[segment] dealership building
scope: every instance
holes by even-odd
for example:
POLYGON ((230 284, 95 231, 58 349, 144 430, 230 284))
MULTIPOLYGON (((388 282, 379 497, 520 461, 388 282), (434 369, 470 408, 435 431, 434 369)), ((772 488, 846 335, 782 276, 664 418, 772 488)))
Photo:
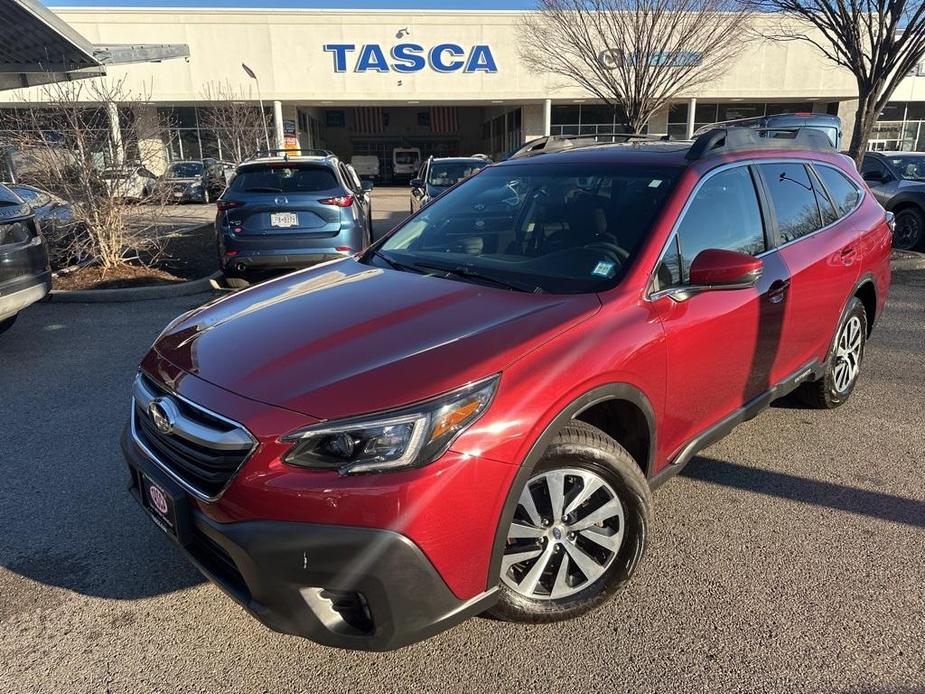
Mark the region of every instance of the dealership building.
MULTIPOLYGON (((109 79, 124 80, 123 87, 144 98, 144 106, 134 106, 133 118, 159 124, 159 135, 144 144, 159 155, 155 170, 176 159, 232 158, 206 115, 218 86, 242 100, 262 101, 268 116, 270 147, 292 149, 326 148, 346 159, 356 155, 377 155, 387 177, 395 147, 418 147, 424 155, 501 154, 532 138, 548 134, 606 134, 622 131, 613 110, 558 76, 541 73, 518 55, 518 25, 523 13, 506 11, 430 11, 137 8, 54 8, 56 15, 92 44, 181 44, 189 47, 188 59, 109 67, 109 79)), ((729 119, 795 111, 839 114, 850 132, 856 87, 851 74, 826 62, 807 43, 753 40, 719 78, 678 99, 649 122, 649 133, 686 137, 701 125, 729 119)), ((925 76, 909 75, 878 125, 872 146, 879 149, 925 149, 925 76)), ((44 100, 41 87, 0 92, 1 109, 44 100)), ((255 149, 266 140, 262 129, 254 133, 255 149)))

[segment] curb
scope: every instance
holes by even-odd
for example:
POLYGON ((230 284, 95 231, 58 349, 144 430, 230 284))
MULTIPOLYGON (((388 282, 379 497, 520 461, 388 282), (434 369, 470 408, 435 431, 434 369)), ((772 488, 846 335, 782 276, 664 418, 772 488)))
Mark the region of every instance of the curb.
POLYGON ((85 290, 53 290, 49 293, 48 301, 59 303, 119 303, 152 300, 188 296, 213 290, 212 282, 219 279, 224 275, 220 270, 210 276, 191 281, 174 284, 132 288, 85 290))
POLYGON ((913 251, 894 251, 891 260, 891 269, 895 272, 912 271, 925 269, 925 253, 913 251))

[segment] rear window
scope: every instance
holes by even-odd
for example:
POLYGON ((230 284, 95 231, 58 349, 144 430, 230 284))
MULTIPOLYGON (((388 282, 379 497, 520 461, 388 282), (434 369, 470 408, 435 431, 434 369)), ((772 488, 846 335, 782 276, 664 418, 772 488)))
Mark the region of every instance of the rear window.
POLYGON ((434 161, 431 165, 428 179, 428 183, 433 186, 442 187, 449 187, 472 175, 486 166, 487 162, 479 160, 461 161, 446 162, 434 161))
POLYGON ((242 192, 309 193, 327 191, 338 187, 338 182, 333 170, 323 166, 268 166, 264 167, 252 167, 239 171, 231 186, 231 190, 242 192))
POLYGON ((855 183, 842 173, 829 166, 816 165, 815 170, 822 180, 842 216, 846 215, 856 208, 861 196, 860 190, 855 183))

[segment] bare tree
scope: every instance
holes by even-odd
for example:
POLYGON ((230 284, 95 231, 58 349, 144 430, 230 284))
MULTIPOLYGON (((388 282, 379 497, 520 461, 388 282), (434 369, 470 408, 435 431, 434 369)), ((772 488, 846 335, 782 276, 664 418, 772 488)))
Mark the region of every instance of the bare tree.
POLYGON ((263 114, 251 95, 250 88, 236 90, 230 83, 208 82, 202 90, 203 99, 209 102, 209 106, 200 109, 200 127, 213 130, 219 142, 223 158, 238 164, 262 148, 267 114, 263 114))
POLYGON ((744 45, 751 14, 746 4, 737 0, 539 0, 535 12, 525 15, 520 27, 520 50, 524 60, 539 69, 565 78, 615 108, 629 132, 640 133, 653 115, 676 97, 712 80, 733 61, 744 45))
POLYGON ((782 19, 791 20, 789 26, 782 22, 770 36, 777 39, 806 41, 816 47, 828 60, 851 71, 856 80, 858 89, 858 106, 849 149, 849 153, 859 164, 875 124, 899 83, 920 63, 925 55, 925 4, 920 0, 761 0, 762 9, 778 12, 782 19))
POLYGON ((133 165, 146 166, 145 158, 156 154, 150 144, 161 140, 155 119, 138 118, 149 102, 127 91, 122 81, 95 79, 49 84, 39 88, 40 99, 33 93, 21 96, 28 105, 4 111, 0 124, 0 139, 15 161, 18 182, 39 186, 71 203, 75 215, 67 224, 43 230, 48 234, 53 266, 58 267, 77 261, 97 264, 105 271, 130 262, 152 262, 161 248, 159 234, 162 206, 151 203, 142 207, 126 205, 112 186, 119 186, 120 178, 104 175, 105 169, 118 168, 131 159, 133 165), (115 132, 111 125, 112 114, 119 114, 120 128, 115 132))

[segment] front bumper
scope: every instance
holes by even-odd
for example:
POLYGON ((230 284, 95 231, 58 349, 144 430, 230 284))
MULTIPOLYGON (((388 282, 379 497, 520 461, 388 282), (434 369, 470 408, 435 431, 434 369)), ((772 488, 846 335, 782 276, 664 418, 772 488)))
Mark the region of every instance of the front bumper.
POLYGON ((220 523, 206 517, 184 493, 139 452, 126 432, 121 443, 131 474, 130 492, 142 504, 143 473, 173 498, 178 516, 176 543, 201 572, 270 629, 303 637, 327 646, 360 650, 389 651, 427 638, 489 608, 497 600, 497 588, 465 601, 457 599, 428 559, 412 541, 398 533, 380 529, 262 520, 220 523))

